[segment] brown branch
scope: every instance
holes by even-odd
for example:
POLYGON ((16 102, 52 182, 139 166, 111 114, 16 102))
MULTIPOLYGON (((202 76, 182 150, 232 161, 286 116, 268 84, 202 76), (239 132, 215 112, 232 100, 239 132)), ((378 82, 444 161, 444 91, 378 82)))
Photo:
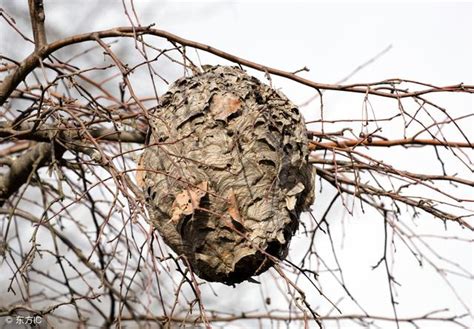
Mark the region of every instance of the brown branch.
MULTIPOLYGON (((12 128, 11 122, 0 122, 0 138, 21 140, 25 139, 40 142, 34 147, 22 155, 15 159, 7 159, 6 163, 10 168, 8 172, 0 177, 0 206, 27 181, 32 174, 39 168, 48 164, 53 156, 59 159, 66 150, 73 152, 81 152, 86 154, 103 166, 113 171, 112 175, 119 176, 101 153, 97 151, 99 142, 104 141, 111 141, 131 143, 144 143, 146 137, 143 133, 136 131, 119 131, 103 128, 94 128, 86 129, 84 126, 79 129, 73 129, 66 127, 58 127, 43 125, 39 127, 42 129, 35 129, 33 124, 27 122, 17 126, 17 129, 12 128), (59 150, 52 150, 53 144, 59 150)), ((140 190, 133 185, 128 176, 122 177, 128 186, 133 190, 136 196, 142 195, 140 190)))
MULTIPOLYGON (((369 140, 365 138, 348 140, 322 143, 321 142, 311 141, 309 146, 311 150, 340 148, 342 149, 360 146, 383 147, 418 145, 426 145, 459 148, 474 148, 473 143, 442 141, 431 139, 417 139, 409 138, 405 139, 383 140, 369 140)), ((13 128, 10 122, 0 122, 0 137, 7 138, 14 138, 22 140, 50 141, 52 136, 61 136, 62 139, 69 140, 75 140, 80 139, 77 132, 66 127, 62 128, 58 127, 42 125, 42 129, 33 131, 31 124, 23 124, 19 127, 13 128)), ((137 143, 142 144, 145 140, 145 134, 139 131, 119 131, 111 129, 101 128, 92 128, 87 130, 93 138, 104 141, 111 141, 129 143, 137 143)))
MULTIPOLYGON (((10 122, 0 122, 0 138, 24 140, 32 140, 40 142, 49 142, 54 139, 58 139, 66 143, 84 139, 83 138, 83 129, 72 129, 68 127, 58 127, 46 125, 43 125, 38 129, 33 130, 33 124, 25 123, 13 128, 10 122)), ((145 140, 145 134, 139 131, 120 131, 104 128, 91 128, 87 130, 88 134, 98 141, 111 141, 127 143, 137 143, 142 144, 145 140)))
MULTIPOLYGON (((40 167, 45 165, 53 157, 53 149, 51 143, 38 143, 28 151, 13 161, 8 172, 0 177, 0 206, 3 206, 4 202, 24 184, 29 180, 32 174, 40 167)), ((59 150, 56 150, 57 153, 63 153, 59 150)))
POLYGON ((43 2, 42 0, 28 0, 29 9, 32 28, 35 44, 35 52, 38 52, 41 48, 47 44, 44 22, 45 20, 45 16, 43 2))
POLYGON ((21 141, 23 142, 18 142, 13 144, 13 145, 3 148, 0 151, 0 158, 5 157, 11 155, 15 153, 23 152, 24 151, 30 147, 30 142, 26 141, 21 141))
POLYGON ((459 148, 474 148, 474 146, 472 143, 460 142, 445 142, 433 139, 417 139, 409 138, 405 139, 383 140, 370 140, 370 141, 366 138, 362 138, 360 139, 356 139, 323 143, 312 141, 310 143, 310 150, 324 149, 341 148, 347 148, 360 146, 383 147, 399 146, 416 145, 426 145, 439 146, 459 148))
POLYGON ((134 310, 130 303, 123 296, 120 291, 115 288, 112 283, 105 279, 102 271, 92 262, 87 258, 82 249, 72 242, 70 238, 68 238, 66 234, 58 230, 48 221, 42 221, 30 213, 17 209, 6 210, 0 208, 0 214, 7 215, 13 215, 21 217, 28 220, 37 225, 41 225, 50 231, 52 236, 58 238, 76 255, 80 262, 92 271, 99 279, 101 283, 123 303, 131 315, 131 318, 135 318, 134 310))
MULTIPOLYGON (((377 163, 371 164, 359 162, 353 162, 337 160, 332 160, 315 157, 311 157, 309 162, 315 164, 321 164, 326 166, 324 167, 336 165, 339 168, 346 168, 350 171, 360 170, 375 171, 385 174, 392 174, 401 178, 407 178, 412 180, 427 181, 448 181, 474 187, 474 180, 465 179, 452 175, 432 175, 420 174, 396 169, 384 163, 377 163)), ((458 202, 465 201, 456 199, 458 202)))
POLYGON ((3 105, 9 96, 15 89, 38 64, 40 59, 44 58, 56 51, 67 46, 87 41, 95 41, 99 38, 124 37, 134 37, 147 34, 167 39, 168 41, 178 43, 182 45, 202 50, 233 62, 267 73, 287 78, 313 88, 318 89, 341 91, 369 94, 396 99, 419 96, 424 94, 436 92, 463 92, 474 93, 474 86, 460 84, 451 86, 441 87, 431 87, 423 90, 411 92, 402 91, 397 89, 397 93, 392 93, 395 91, 394 84, 404 81, 399 79, 393 80, 386 80, 375 84, 345 85, 318 83, 301 77, 291 72, 278 69, 250 61, 223 51, 205 44, 186 39, 166 31, 147 27, 118 27, 113 29, 76 35, 74 36, 59 40, 47 45, 30 55, 23 61, 16 68, 12 74, 8 75, 0 85, 0 105, 3 105), (377 86, 381 84, 387 85, 383 88, 377 86))
POLYGON ((342 176, 319 167, 315 167, 317 174, 338 189, 339 189, 348 194, 352 194, 360 198, 365 194, 374 197, 387 197, 391 199, 405 204, 414 208, 420 209, 446 222, 446 220, 456 222, 460 225, 467 228, 472 231, 474 231, 474 227, 463 219, 462 216, 456 216, 450 213, 446 212, 431 205, 430 202, 422 199, 418 200, 413 199, 395 192, 386 191, 380 188, 377 188, 368 184, 362 184, 342 176), (353 186, 355 190, 343 189, 341 188, 342 185, 353 186))
MULTIPOLYGON (((397 319, 390 317, 365 314, 359 314, 333 315, 320 316, 320 320, 331 321, 354 320, 373 320, 393 322, 404 322, 412 324, 418 321, 440 321, 453 322, 459 324, 457 321, 467 315, 451 316, 436 316, 434 311, 424 315, 409 317, 397 318, 397 319)), ((229 322, 247 320, 263 320, 286 321, 306 321, 308 316, 297 314, 291 314, 253 313, 244 313, 239 315, 232 315, 222 316, 211 314, 208 317, 210 321, 214 323, 219 322, 229 322)), ((136 321, 137 318, 141 321, 188 323, 191 324, 201 323, 200 318, 184 317, 173 317, 159 316, 155 317, 151 316, 139 316, 136 318, 124 316, 119 320, 124 321, 136 321)), ((447 310, 439 310, 443 312, 447 310)))

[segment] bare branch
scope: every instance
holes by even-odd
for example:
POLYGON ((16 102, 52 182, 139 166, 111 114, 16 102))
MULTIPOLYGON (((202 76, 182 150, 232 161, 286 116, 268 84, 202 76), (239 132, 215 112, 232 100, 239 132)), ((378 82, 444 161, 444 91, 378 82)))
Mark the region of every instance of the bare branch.
MULTIPOLYGON (((46 164, 51 158, 53 154, 52 144, 47 143, 39 143, 22 155, 13 161, 7 174, 0 176, 0 206, 2 206, 7 199, 20 188, 23 184, 27 182, 37 169, 46 164)), ((56 151, 60 153, 60 149, 56 151)))
MULTIPOLYGON (((75 141, 84 140, 83 135, 84 131, 77 129, 72 129, 69 127, 62 127, 55 125, 43 125, 38 129, 33 129, 35 124, 27 123, 17 125, 13 129, 13 122, 0 122, 0 137, 7 139, 28 140, 32 140, 40 142, 48 142, 54 139, 58 139, 66 143, 69 143, 75 141)), ((88 128, 87 133, 98 141, 112 141, 126 143, 136 143, 143 144, 145 140, 145 134, 137 130, 133 131, 120 131, 104 128, 88 128)))
MULTIPOLYGON (((457 321, 468 316, 467 315, 453 316, 444 316, 436 314, 447 310, 439 310, 441 311, 424 314, 419 316, 404 317, 398 318, 368 314, 355 314, 333 315, 326 315, 320 316, 320 320, 330 321, 353 320, 357 321, 366 320, 378 320, 386 322, 395 322, 406 323, 414 325, 415 323, 444 322, 449 322, 454 324, 461 328, 466 328, 457 321)), ((280 312, 262 313, 252 313, 250 312, 237 315, 219 315, 218 312, 212 312, 209 316, 208 320, 215 324, 239 321, 264 320, 264 319, 276 321, 288 321, 288 315, 280 312)), ((189 317, 185 318, 173 318, 145 316, 137 318, 141 321, 160 322, 166 323, 169 321, 177 323, 183 323, 192 324, 201 323, 200 318, 193 318, 189 317)), ((292 320, 305 322, 307 320, 307 316, 300 314, 296 314, 292 316, 292 320)), ((136 321, 136 318, 127 317, 123 317, 122 321, 136 321)))
POLYGON ((267 73, 287 78, 307 86, 318 89, 342 91, 375 95, 390 98, 398 99, 423 95, 428 93, 441 92, 459 92, 474 93, 474 86, 460 84, 441 87, 434 86, 423 90, 412 92, 408 92, 394 88, 394 86, 404 81, 400 79, 391 79, 369 84, 347 85, 339 85, 319 83, 303 78, 291 72, 274 68, 251 61, 231 54, 205 44, 186 39, 166 31, 147 27, 118 27, 113 29, 82 34, 56 41, 44 47, 27 57, 0 85, 0 105, 2 105, 17 86, 38 64, 40 58, 43 58, 62 48, 70 45, 104 38, 119 37, 134 37, 147 34, 164 38, 171 42, 175 42, 180 44, 202 50, 236 63, 267 73))
POLYGON ((360 146, 381 147, 403 146, 414 145, 427 145, 448 147, 461 148, 474 148, 474 146, 472 143, 460 142, 444 142, 439 140, 431 139, 419 139, 411 138, 391 140, 376 140, 364 138, 349 140, 322 143, 314 141, 311 141, 311 148, 315 150, 320 149, 341 148, 339 149, 351 148, 360 146))
POLYGON ((47 40, 46 35, 44 23, 45 21, 45 15, 44 11, 43 0, 28 0, 29 9, 30 13, 30 17, 35 44, 35 52, 38 52, 40 48, 41 48, 47 44, 47 40))

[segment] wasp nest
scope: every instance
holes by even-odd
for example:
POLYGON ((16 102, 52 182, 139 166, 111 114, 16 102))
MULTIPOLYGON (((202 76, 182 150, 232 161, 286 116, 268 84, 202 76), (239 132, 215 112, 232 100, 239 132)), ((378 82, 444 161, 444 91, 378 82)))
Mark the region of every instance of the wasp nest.
POLYGON ((284 258, 287 254, 290 240, 297 228, 300 213, 312 204, 314 179, 312 167, 308 163, 308 151, 305 125, 298 109, 285 96, 235 67, 216 66, 209 68, 203 73, 177 80, 162 98, 156 111, 152 111, 150 139, 140 161, 141 175, 140 180, 147 197, 147 206, 151 220, 169 246, 178 254, 186 257, 194 272, 203 279, 230 284, 239 283, 265 271, 274 264, 274 260, 284 258))

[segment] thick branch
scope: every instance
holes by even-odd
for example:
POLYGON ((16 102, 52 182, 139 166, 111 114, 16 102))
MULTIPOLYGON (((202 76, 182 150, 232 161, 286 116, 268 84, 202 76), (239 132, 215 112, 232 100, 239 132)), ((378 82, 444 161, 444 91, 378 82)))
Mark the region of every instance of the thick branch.
MULTIPOLYGON (((432 139, 417 139, 409 138, 405 139, 383 140, 370 140, 362 139, 357 139, 320 143, 322 142, 311 141, 309 146, 311 150, 338 148, 346 148, 360 146, 383 147, 418 145, 427 145, 448 147, 461 148, 473 148, 473 143, 443 141, 432 139)), ((9 121, 0 122, 0 138, 14 138, 20 140, 32 140, 40 142, 48 142, 52 140, 51 136, 59 137, 65 141, 81 139, 81 132, 64 127, 64 128, 59 127, 42 125, 40 129, 32 131, 33 124, 23 124, 14 128, 9 121)), ((111 129, 101 128, 92 128, 87 131, 93 137, 102 141, 110 141, 142 144, 145 140, 145 134, 139 131, 119 131, 111 129)))
MULTIPOLYGON (((3 121, 5 122, 0 122, 0 138, 4 138, 9 139, 14 138, 20 140, 32 140, 40 142, 49 142, 54 138, 58 138, 66 143, 83 139, 83 131, 64 127, 58 127, 46 125, 41 125, 40 129, 33 130, 33 124, 25 123, 22 124, 13 128, 10 122, 3 121)), ((88 134, 99 141, 112 141, 128 143, 137 143, 142 144, 145 140, 145 134, 139 131, 119 131, 111 129, 101 128, 91 128, 87 130, 88 134)))
POLYGON ((440 146, 458 148, 474 148, 474 144, 465 142, 458 142, 442 141, 434 139, 417 139, 409 138, 405 139, 383 140, 368 140, 367 138, 361 139, 356 139, 340 141, 322 143, 314 141, 311 141, 310 149, 314 150, 318 149, 345 148, 360 146, 383 147, 399 146, 418 145, 420 146, 425 145, 440 146))
POLYGON ((28 181, 29 177, 40 167, 46 164, 51 158, 53 154, 52 144, 48 143, 38 143, 31 149, 13 161, 8 172, 0 177, 0 206, 3 206, 4 202, 24 184, 28 181))
POLYGON ((44 22, 45 20, 45 16, 43 2, 42 0, 28 0, 29 9, 32 28, 35 44, 35 52, 39 51, 41 48, 47 44, 44 22))
POLYGON ((267 73, 287 78, 307 86, 318 89, 342 91, 376 95, 396 99, 419 96, 424 94, 436 92, 463 92, 474 93, 474 86, 460 84, 456 85, 441 87, 434 86, 423 90, 412 92, 405 92, 390 86, 403 81, 398 79, 379 82, 374 84, 344 85, 318 83, 301 77, 292 72, 284 71, 250 61, 201 43, 186 39, 165 31, 148 27, 119 27, 114 29, 82 34, 56 41, 36 51, 27 57, 0 85, 0 105, 3 105, 6 100, 15 89, 38 64, 40 59, 44 58, 56 51, 67 46, 87 41, 95 41, 99 38, 124 37, 133 37, 146 34, 153 35, 167 39, 168 41, 202 50, 236 63, 267 73))

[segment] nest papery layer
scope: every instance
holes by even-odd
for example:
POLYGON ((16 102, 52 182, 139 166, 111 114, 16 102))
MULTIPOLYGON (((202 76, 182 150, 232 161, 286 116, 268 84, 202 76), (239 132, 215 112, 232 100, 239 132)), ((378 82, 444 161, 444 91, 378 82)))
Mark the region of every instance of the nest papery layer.
POLYGON ((208 69, 203 73, 176 81, 167 93, 161 97, 159 107, 152 113, 150 141, 140 160, 140 166, 143 170, 139 180, 148 197, 147 206, 153 225, 157 228, 167 244, 178 254, 186 257, 194 272, 203 279, 231 284, 243 281, 268 269, 274 263, 269 254, 279 260, 286 256, 290 240, 297 228, 300 213, 312 204, 314 179, 312 167, 307 163, 308 151, 305 125, 298 109, 283 95, 237 68, 217 66, 208 69))

